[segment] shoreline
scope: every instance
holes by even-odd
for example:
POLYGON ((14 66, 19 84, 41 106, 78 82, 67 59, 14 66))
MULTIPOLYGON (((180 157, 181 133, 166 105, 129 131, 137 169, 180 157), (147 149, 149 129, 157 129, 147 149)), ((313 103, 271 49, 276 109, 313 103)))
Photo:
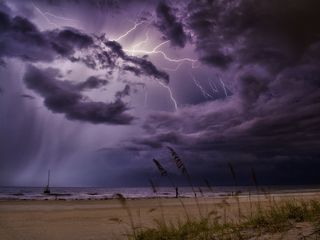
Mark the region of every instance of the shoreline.
MULTIPOLYGON (((158 204, 160 200, 164 203, 168 202, 171 203, 175 203, 175 202, 180 204, 180 200, 185 201, 183 202, 194 204, 195 200, 199 201, 200 204, 215 204, 221 201, 226 200, 234 203, 238 200, 243 203, 248 203, 250 200, 254 203, 259 201, 263 203, 264 202, 268 202, 271 198, 279 201, 288 199, 295 200, 301 200, 320 199, 320 190, 315 192, 310 192, 280 193, 263 194, 245 195, 227 195, 211 197, 181 197, 177 198, 173 197, 167 197, 133 198, 125 198, 126 202, 130 205, 130 203, 154 203, 158 204)), ((77 205, 84 205, 88 204, 105 206, 107 208, 109 207, 108 203, 112 204, 110 206, 114 207, 114 204, 118 205, 121 207, 123 207, 120 200, 116 198, 106 198, 104 199, 49 199, 45 200, 39 199, 28 199, 0 200, 0 214, 5 207, 3 206, 15 205, 19 205, 23 206, 24 204, 31 205, 57 205, 57 206, 65 204, 70 205, 74 204, 77 205)))
MULTIPOLYGON (((96 194, 88 194, 88 197, 78 198, 71 194, 67 194, 53 193, 49 195, 43 194, 34 198, 30 197, 23 198, 24 195, 16 194, 12 194, 12 197, 0 197, 0 202, 13 201, 74 201, 101 201, 116 200, 117 198, 113 196, 111 197, 109 196, 107 197, 96 194)), ((261 190, 253 192, 248 192, 244 191, 237 194, 235 194, 239 197, 249 197, 269 195, 269 196, 286 195, 291 195, 291 196, 303 194, 306 195, 311 194, 315 194, 320 193, 320 189, 305 189, 302 191, 298 190, 280 190, 267 192, 261 190)), ((166 194, 158 194, 160 195, 138 197, 132 196, 126 196, 123 194, 127 200, 134 200, 163 199, 176 199, 176 197, 172 195, 166 194)), ((207 192, 202 195, 197 191, 197 198, 200 199, 206 198, 210 199, 230 197, 234 196, 234 193, 223 193, 207 192)), ((190 194, 186 195, 182 194, 178 197, 181 199, 191 199, 195 197, 190 194)))

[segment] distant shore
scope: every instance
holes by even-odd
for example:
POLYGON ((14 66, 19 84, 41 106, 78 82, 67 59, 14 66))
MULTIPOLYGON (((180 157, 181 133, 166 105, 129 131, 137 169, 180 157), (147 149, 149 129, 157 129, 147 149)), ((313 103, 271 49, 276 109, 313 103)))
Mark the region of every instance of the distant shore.
MULTIPOLYGON (((19 200, 107 200, 114 199, 116 193, 120 193, 128 199, 142 199, 165 198, 175 198, 176 196, 175 189, 168 187, 160 187, 156 193, 152 192, 152 189, 147 187, 141 188, 81 188, 59 187, 53 187, 51 190, 51 194, 43 194, 43 187, 0 187, 0 201, 19 200)), ((257 188, 253 186, 225 187, 213 187, 211 192, 207 187, 201 186, 202 192, 197 191, 197 197, 204 197, 213 198, 230 196, 236 194, 240 196, 253 195, 278 194, 284 194, 307 193, 320 192, 320 186, 282 186, 276 187, 262 186, 257 188)), ((179 194, 180 198, 191 198, 195 196, 190 187, 179 187, 179 194)))
MULTIPOLYGON (((1 240, 18 240, 22 239, 45 240, 78 240, 127 239, 126 236, 130 231, 128 215, 121 202, 115 199, 110 199, 106 201, 102 200, 83 200, 79 201, 75 200, 61 201, 57 200, 47 201, 19 200, 4 200, 0 201, 0 232, 1 240)), ((185 219, 185 214, 180 201, 182 200, 187 209, 188 213, 196 218, 200 215, 194 198, 185 198, 181 199, 169 198, 142 198, 138 199, 126 200, 126 204, 130 209, 136 226, 144 228, 155 226, 155 220, 165 217, 166 221, 171 222, 176 222, 185 219)), ((228 219, 237 219, 237 200, 240 204, 242 213, 247 215, 251 205, 260 204, 265 207, 269 206, 271 200, 277 202, 290 199, 307 201, 313 199, 320 200, 320 191, 312 191, 310 192, 279 193, 264 195, 237 196, 237 198, 230 196, 206 197, 199 197, 198 200, 202 214, 206 214, 211 211, 222 212, 222 203, 228 204, 228 219)))
MULTIPOLYGON (((0 198, 0 202, 9 202, 14 201, 18 202, 39 201, 109 201, 116 200, 116 196, 107 197, 93 198, 95 197, 89 198, 91 197, 83 198, 65 198, 66 195, 68 197, 72 195, 64 194, 57 194, 51 193, 53 194, 43 194, 43 198, 24 198, 19 194, 20 198, 9 197, 7 198, 0 198)), ((284 191, 270 192, 264 193, 266 192, 250 193, 246 192, 236 193, 237 196, 241 198, 245 198, 249 196, 253 197, 258 196, 263 196, 267 194, 270 196, 280 196, 284 197, 287 196, 294 197, 298 197, 302 194, 305 196, 319 194, 320 197, 320 189, 309 189, 311 190, 299 191, 284 191)), ((162 194, 162 195, 147 196, 141 197, 126 197, 127 200, 142 200, 163 199, 177 199, 177 197, 172 195, 166 195, 162 194)), ((197 193, 197 199, 223 199, 229 197, 235 196, 235 193, 223 194, 225 193, 206 195, 202 195, 199 193, 197 193)), ((195 196, 181 194, 178 198, 183 199, 193 199, 195 196)))

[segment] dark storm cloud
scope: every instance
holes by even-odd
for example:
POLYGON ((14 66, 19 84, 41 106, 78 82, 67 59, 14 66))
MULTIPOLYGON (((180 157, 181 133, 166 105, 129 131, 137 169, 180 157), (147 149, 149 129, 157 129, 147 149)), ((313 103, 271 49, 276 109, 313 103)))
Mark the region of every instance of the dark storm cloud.
POLYGON ((93 39, 89 36, 78 31, 79 30, 68 28, 70 29, 56 30, 48 33, 48 35, 52 42, 52 46, 59 54, 63 55, 68 56, 74 53, 74 49, 78 49, 87 48, 93 44, 93 39))
POLYGON ((165 72, 158 69, 157 68, 153 63, 148 60, 147 59, 133 56, 128 56, 123 50, 121 45, 115 41, 110 41, 106 40, 102 42, 104 43, 104 45, 108 47, 112 50, 111 57, 116 57, 120 58, 128 63, 134 64, 134 66, 126 65, 124 66, 123 70, 133 72, 137 75, 143 74, 147 76, 150 76, 163 81, 167 84, 169 83, 169 75, 165 72))
POLYGON ((112 70, 117 67, 125 71, 129 71, 141 74, 169 83, 169 75, 165 72, 160 70, 152 63, 146 59, 127 55, 123 50, 121 45, 114 41, 108 41, 105 37, 95 38, 79 31, 79 30, 72 28, 57 29, 50 31, 39 31, 35 25, 27 19, 19 16, 12 18, 6 13, 0 11, 0 59, 4 57, 15 57, 27 61, 35 62, 42 61, 50 62, 58 58, 67 59, 73 62, 82 62, 88 67, 94 69, 99 69, 112 70), (119 58, 132 66, 128 65, 124 68, 116 63, 119 58), (85 50, 83 56, 73 56, 78 50, 85 50), (105 50, 100 44, 109 49, 105 50))
MULTIPOLYGON (((19 16, 11 17, 8 9, 0 8, 5 10, 0 12, 0 60, 3 61, 3 58, 18 58, 26 62, 51 62, 58 59, 69 60, 72 62, 80 62, 84 64, 88 67, 95 70, 102 69, 111 73, 115 68, 124 71, 134 72, 135 74, 144 75, 168 83, 169 81, 169 75, 163 71, 157 69, 154 64, 146 59, 127 55, 123 50, 120 44, 114 41, 110 41, 104 37, 98 37, 90 36, 73 28, 56 29, 48 31, 41 31, 31 22, 27 19, 19 16)), ((116 102, 108 104, 97 102, 86 102, 79 91, 88 89, 99 88, 107 84, 109 81, 92 76, 85 81, 75 86, 66 81, 62 82, 49 80, 44 76, 42 76, 43 82, 39 81, 34 85, 29 77, 26 78, 30 88, 42 94, 45 98, 45 104, 51 111, 65 113, 66 117, 70 119, 76 119, 96 123, 129 124, 134 118, 124 113, 127 109, 126 105, 122 102, 119 96, 124 96, 125 92, 118 94, 116 102), (54 89, 62 89, 62 92, 55 90, 57 92, 49 92, 54 89), (43 95, 45 89, 39 89, 42 87, 49 87, 43 95), (53 84, 48 86, 49 83, 53 84)), ((29 67, 26 76, 35 75, 35 70, 29 67)), ((39 76, 44 73, 38 72, 39 76)))
POLYGON ((14 17, 12 20, 9 15, 3 12, 0 12, 0 19, 1 24, 0 29, 0 47, 0 57, 16 57, 24 60, 33 61, 52 61, 55 54, 48 41, 45 36, 43 36, 33 24, 26 19, 19 17, 14 17))
POLYGON ((41 70, 33 66, 28 66, 24 78, 27 87, 39 93, 44 99, 44 103, 51 111, 65 114, 68 119, 85 121, 97 124, 99 123, 116 124, 130 124, 134 118, 126 113, 125 113, 129 108, 119 99, 112 103, 96 102, 91 101, 86 98, 78 91, 78 85, 74 85, 68 81, 58 80, 57 77, 59 71, 55 69, 51 69, 41 70))
MULTIPOLYGON (((246 179, 246 184, 252 184, 250 177, 250 167, 255 166, 260 184, 279 183, 319 183, 320 133, 320 16, 318 12, 320 2, 316 0, 301 1, 297 0, 210 0, 204 1, 171 1, 170 5, 154 2, 145 11, 153 10, 158 19, 153 19, 164 37, 170 41, 172 46, 184 47, 188 40, 194 47, 200 61, 208 66, 213 72, 218 68, 223 79, 230 88, 232 95, 196 105, 180 106, 176 112, 155 111, 143 120, 143 132, 134 136, 125 143, 117 145, 111 163, 115 166, 121 161, 120 167, 109 170, 127 179, 130 171, 130 180, 144 177, 154 166, 146 167, 152 158, 162 154, 165 164, 170 164, 170 156, 165 147, 169 145, 175 148, 195 178, 205 176, 217 183, 233 183, 226 162, 232 162, 238 175, 246 179), (124 148, 129 151, 121 159, 115 152, 123 153, 124 148), (133 165, 138 171, 131 171, 133 165), (133 162, 131 155, 137 156, 133 162)), ((85 64, 89 68, 103 70, 112 73, 114 69, 140 76, 147 76, 168 83, 169 75, 156 67, 147 57, 141 58, 128 55, 119 43, 109 40, 108 36, 96 37, 71 28, 41 31, 27 19, 13 16, 8 9, 0 4, 0 60, 13 57, 29 62, 53 61, 59 58, 85 64)), ((113 103, 93 102, 86 98, 83 91, 107 85, 106 80, 95 77, 76 84, 58 77, 59 72, 51 69, 42 70, 29 66, 25 78, 27 85, 40 95, 48 109, 65 115, 69 118, 96 123, 128 124, 133 121, 132 116, 126 114, 127 107, 121 99, 134 91, 132 79, 122 81, 129 85, 117 92, 113 103)), ((27 141, 34 147, 26 147, 19 139, 34 137, 39 126, 27 111, 23 114, 32 119, 19 119, 14 128, 2 127, 4 132, 15 140, 0 139, 5 147, 21 157, 21 169, 24 165, 25 155, 36 156, 38 151, 28 154, 29 148, 38 150, 41 139, 27 141), (15 145, 28 151, 16 151, 15 145)), ((83 0, 53 1, 36 1, 37 2, 64 5, 75 11, 86 8, 118 10, 129 16, 134 8, 144 7, 143 2, 113 1, 87 1, 83 0)), ((174 93, 179 93, 189 88, 178 71, 174 93)), ((95 173, 105 176, 105 168, 97 166, 91 162, 81 167, 85 169, 90 166, 94 169, 92 178, 96 177, 95 173)), ((200 66, 191 70, 194 75, 205 74, 207 69, 200 66)), ((13 111, 12 116, 13 121, 17 119, 15 113, 21 111, 13 111)), ((108 164, 102 152, 98 152, 103 156, 101 162, 108 164)), ((102 177, 98 184, 103 184, 106 178, 102 177)), ((8 162, 15 158, 8 156, 8 162)))
POLYGON ((105 12, 109 11, 116 12, 122 11, 128 7, 137 7, 137 6, 141 8, 149 4, 154 2, 158 2, 158 0, 153 1, 147 0, 137 0, 133 1, 121 0, 89 0, 91 1, 85 0, 53 0, 55 1, 49 0, 35 0, 35 2, 48 4, 49 5, 57 6, 62 5, 69 5, 78 7, 91 8, 96 9, 94 10, 105 12))
POLYGON ((101 36, 96 39, 97 41, 89 50, 88 54, 81 57, 70 57, 71 62, 80 62, 84 63, 87 67, 95 70, 102 69, 113 72, 112 71, 116 68, 122 71, 127 72, 131 72, 138 76, 142 75, 156 79, 163 82, 167 84, 169 83, 169 75, 165 72, 159 69, 151 62, 145 58, 143 58, 132 56, 128 56, 123 50, 121 45, 117 42, 108 40, 105 36, 101 36), (122 63, 118 64, 119 60, 123 61, 122 63))
POLYGON ((306 157, 317 158, 320 154, 319 148, 320 130, 319 124, 320 120, 320 71, 315 67, 300 66, 285 70, 272 81, 264 80, 253 74, 247 72, 240 77, 241 88, 237 94, 224 101, 216 101, 196 106, 191 106, 174 113, 156 112, 146 120, 144 127, 146 134, 133 140, 133 146, 141 146, 141 150, 145 150, 146 146, 152 149, 158 149, 170 144, 185 152, 196 152, 204 154, 203 161, 207 161, 218 154, 235 156, 248 154, 257 158, 256 162, 259 166, 259 159, 268 157, 270 165, 278 165, 277 156, 298 157, 302 159, 306 157))
POLYGON ((135 56, 125 59, 129 62, 131 62, 135 64, 140 67, 141 72, 148 76, 152 76, 157 79, 161 80, 167 84, 169 83, 169 75, 165 72, 157 69, 157 68, 153 63, 149 61, 144 58, 134 57, 135 56))
POLYGON ((183 25, 179 22, 173 12, 173 10, 169 5, 164 2, 160 2, 157 7, 156 9, 157 19, 156 24, 159 29, 164 35, 166 39, 170 40, 170 41, 173 46, 184 47, 186 43, 187 39, 187 37, 183 29, 183 25))
POLYGON ((123 70, 128 71, 133 73, 137 76, 140 76, 142 73, 140 69, 136 67, 127 65, 123 67, 123 70))
POLYGON ((224 68, 228 67, 230 63, 232 63, 233 60, 231 56, 223 53, 221 51, 217 50, 216 52, 212 51, 211 50, 210 55, 207 55, 200 58, 201 61, 207 64, 216 66, 224 69, 224 68))
MULTIPOLYGON (((303 171, 320 165, 316 160, 320 155, 319 145, 320 141, 320 74, 319 66, 320 61, 320 17, 315 9, 319 9, 319 2, 311 0, 306 2, 296 1, 243 1, 224 1, 192 2, 189 6, 189 14, 185 20, 188 24, 201 59, 204 63, 227 71, 227 67, 233 64, 238 67, 229 70, 232 74, 233 95, 225 99, 183 108, 174 113, 156 112, 149 116, 143 126, 146 134, 135 138, 128 144, 128 148, 144 151, 151 149, 155 151, 163 149, 167 145, 175 146, 195 169, 202 164, 209 165, 229 160, 248 166, 248 159, 252 160, 249 165, 255 165, 263 175, 274 173, 278 181, 281 177, 279 172, 287 164, 299 165, 300 170, 292 170, 292 174, 310 180, 303 171), (193 153, 200 157, 190 157, 193 153)), ((199 174, 205 170, 198 168, 199 174)), ((320 181, 318 176, 314 181, 320 181)))
POLYGON ((115 56, 122 58, 122 59, 126 58, 126 55, 123 50, 121 45, 118 42, 114 41, 110 41, 106 39, 102 39, 106 41, 104 41, 104 45, 108 47, 113 51, 111 52, 117 55, 115 56))
POLYGON ((241 65, 250 63, 261 64, 278 71, 282 68, 291 64, 298 60, 307 47, 312 43, 318 41, 320 29, 319 23, 320 19, 316 9, 319 9, 320 5, 319 1, 311 0, 304 2, 296 0, 293 1, 287 0, 279 2, 275 0, 251 1, 231 0, 233 1, 204 1, 199 3, 198 1, 191 1, 188 7, 189 16, 185 19, 191 31, 201 59, 206 63, 221 67, 225 67, 233 62, 235 62, 241 65))
POLYGON ((127 83, 127 85, 125 85, 124 89, 120 91, 116 92, 115 96, 116 96, 117 99, 122 99, 122 98, 130 95, 130 87, 127 83))
POLYGON ((90 7, 95 8, 102 11, 104 10, 108 10, 112 9, 113 10, 118 9, 119 11, 119 3, 122 1, 116 0, 89 0, 91 1, 83 0, 54 0, 56 1, 48 0, 37 0, 34 2, 44 3, 55 6, 60 5, 66 4, 75 5, 80 5, 86 7, 90 7))
POLYGON ((0 57, 15 57, 27 61, 35 62, 40 61, 51 61, 59 57, 66 58, 70 57, 77 50, 87 48, 93 44, 93 39, 89 36, 80 32, 76 29, 68 28, 60 30, 46 31, 42 32, 31 22, 27 19, 19 16, 12 18, 4 12, 0 12, 0 34, 1 38, 0 43, 0 57))
POLYGON ((109 81, 105 79, 101 79, 97 77, 93 76, 90 76, 88 79, 83 82, 80 83, 76 86, 81 90, 92 89, 99 88, 108 84, 109 82, 109 81))
POLYGON ((319 1, 310 0, 306 2, 296 1, 237 1, 192 1, 188 6, 188 12, 184 20, 188 25, 193 37, 202 61, 210 65, 224 69, 233 63, 243 67, 238 69, 237 76, 234 80, 234 95, 225 101, 218 101, 200 106, 188 107, 176 113, 156 113, 147 120, 144 126, 147 134, 144 138, 135 140, 136 143, 157 148, 167 143, 175 144, 181 148, 208 151, 239 152, 252 153, 258 155, 268 154, 275 155, 307 154, 314 155, 319 154, 317 147, 320 132, 318 127, 320 111, 319 92, 320 74, 319 67, 320 17, 316 10, 320 5, 319 1), (163 138, 167 133, 175 136, 170 138, 163 138))

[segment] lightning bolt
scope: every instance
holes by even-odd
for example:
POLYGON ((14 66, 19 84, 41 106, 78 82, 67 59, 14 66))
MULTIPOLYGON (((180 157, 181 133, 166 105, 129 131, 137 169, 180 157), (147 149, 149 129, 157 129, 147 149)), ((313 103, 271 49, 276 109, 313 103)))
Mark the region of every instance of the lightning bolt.
POLYGON ((112 41, 117 41, 117 42, 126 37, 132 32, 137 29, 137 27, 141 25, 147 21, 142 21, 138 23, 135 23, 133 27, 123 34, 117 38, 113 39, 110 40, 112 41))
POLYGON ((208 99, 213 99, 214 97, 214 96, 207 92, 197 80, 190 72, 190 75, 195 85, 201 92, 204 97, 208 99))
POLYGON ((175 109, 176 112, 178 109, 178 107, 176 99, 174 97, 171 89, 170 86, 167 85, 159 81, 158 82, 160 85, 168 90, 170 98, 172 102, 175 109))
MULTIPOLYGON (((164 58, 166 60, 170 62, 177 63, 177 65, 175 69, 169 69, 176 72, 184 62, 189 62, 192 64, 192 68, 196 67, 195 65, 198 61, 194 59, 188 58, 175 59, 170 57, 164 52, 158 49, 169 42, 170 41, 165 41, 157 45, 151 50, 135 49, 138 47, 142 45, 147 43, 149 40, 149 32, 146 32, 146 36, 145 39, 135 44, 129 49, 123 48, 123 52, 131 53, 131 55, 136 54, 161 54, 164 58)), ((178 108, 178 105, 171 88, 167 85, 161 82, 158 82, 161 86, 168 90, 169 95, 175 110, 179 109, 178 108)), ((131 32, 135 31, 138 27, 139 26, 145 22, 141 22, 139 23, 135 23, 133 27, 117 38, 112 40, 115 41, 119 41, 124 38, 128 36, 131 32)), ((145 95, 145 107, 147 103, 148 94, 146 90, 145 95)))
MULTIPOLYGON (((207 99, 214 99, 214 94, 219 92, 219 90, 217 86, 213 80, 208 79, 208 84, 210 87, 212 94, 207 91, 199 82, 190 72, 190 75, 195 85, 201 92, 203 96, 207 99)), ((227 88, 220 75, 217 75, 222 88, 226 97, 228 97, 227 88)))
POLYGON ((58 28, 60 26, 50 20, 48 17, 48 16, 65 21, 77 22, 77 20, 73 19, 60 16, 56 15, 46 11, 45 12, 40 9, 33 1, 32 4, 33 6, 41 16, 50 24, 58 28))
MULTIPOLYGON (((157 82, 158 84, 164 88, 167 89, 168 93, 169 93, 170 99, 173 105, 175 110, 179 109, 178 108, 178 105, 176 99, 175 99, 171 89, 170 86, 169 86, 162 82, 158 81, 157 82)), ((145 94, 145 105, 144 103, 145 107, 147 104, 148 94, 146 89, 145 94)), ((136 44, 135 45, 135 46, 143 44, 143 42, 146 42, 146 40, 140 42, 136 44)), ((160 44, 154 48, 155 50, 165 43, 162 43, 160 44)), ((102 44, 101 48, 104 49, 104 47, 102 44)), ((146 39, 148 38, 148 35, 145 36, 147 36, 146 39)), ((99 40, 99 38, 96 39, 99 40)), ((100 41, 97 42, 100 43, 100 41)), ((134 49, 134 46, 133 47, 134 49)))
POLYGON ((139 42, 132 46, 131 53, 132 56, 134 52, 134 51, 137 47, 142 45, 148 42, 149 40, 149 30, 148 32, 147 30, 145 39, 140 42, 139 42))
POLYGON ((213 93, 218 93, 219 91, 214 81, 209 79, 208 78, 208 83, 213 93))
MULTIPOLYGON (((171 69, 167 68, 168 70, 173 71, 177 71, 185 61, 191 63, 192 68, 197 68, 196 64, 198 60, 190 58, 184 57, 186 58, 179 58, 177 59, 169 57, 164 51, 159 50, 162 46, 170 42, 168 40, 156 45, 152 50, 136 49, 140 46, 149 42, 149 32, 146 32, 146 36, 145 39, 135 44, 130 48, 132 49, 124 48, 123 47, 123 51, 128 53, 132 55, 137 54, 149 55, 154 54, 159 54, 163 56, 163 58, 169 62, 177 64, 175 68, 171 69)), ((142 22, 136 23, 135 22, 134 26, 124 33, 117 38, 113 39, 113 41, 119 41, 124 38, 128 36, 131 32, 135 31, 141 24, 145 23, 145 21, 142 22)), ((175 110, 177 110, 178 106, 177 102, 169 85, 167 85, 161 82, 158 82, 161 86, 167 89, 171 100, 175 110)), ((145 95, 145 107, 148 96, 148 94, 146 90, 145 95)), ((211 98, 212 96, 211 95, 207 93, 211 98)))
POLYGON ((221 76, 218 76, 220 82, 224 90, 225 96, 228 97, 227 90, 225 84, 222 79, 221 76))
MULTIPOLYGON (((141 44, 147 43, 149 39, 148 32, 146 34, 146 38, 140 42, 139 42, 133 46, 132 47, 131 49, 125 49, 125 48, 122 50, 133 55, 134 53, 139 54, 161 54, 164 58, 166 60, 170 62, 178 63, 178 65, 177 65, 176 69, 178 69, 181 65, 179 63, 184 62, 189 62, 192 64, 192 68, 195 68, 198 61, 199 60, 189 58, 185 58, 175 59, 170 57, 163 51, 157 50, 161 47, 169 42, 169 40, 163 42, 154 47, 152 50, 136 49, 137 47, 143 45, 141 44)), ((138 23, 136 22, 133 27, 117 38, 111 40, 114 41, 119 41, 124 38, 128 36, 131 32, 135 31, 140 25, 146 22, 147 21, 143 21, 138 23)))
POLYGON ((197 66, 195 65, 198 61, 198 60, 190 58, 181 58, 175 59, 168 56, 167 55, 164 51, 158 50, 159 48, 168 43, 169 43, 169 40, 168 40, 161 43, 156 46, 151 50, 147 51, 149 50, 137 49, 139 50, 133 49, 125 49, 124 47, 123 51, 128 52, 134 53, 147 55, 154 54, 159 54, 163 56, 165 60, 169 61, 170 62, 177 63, 186 62, 190 62, 192 66, 192 68, 195 68, 197 66))
POLYGON ((169 71, 174 72, 178 71, 178 70, 182 65, 184 63, 181 63, 177 64, 175 68, 171 68, 163 67, 163 69, 169 71))

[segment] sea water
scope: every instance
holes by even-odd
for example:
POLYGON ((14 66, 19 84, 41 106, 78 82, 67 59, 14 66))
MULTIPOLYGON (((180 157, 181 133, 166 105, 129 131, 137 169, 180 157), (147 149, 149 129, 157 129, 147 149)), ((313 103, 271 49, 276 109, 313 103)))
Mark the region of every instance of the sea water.
MULTIPOLYGON (((111 199, 115 197, 115 194, 120 193, 127 198, 152 198, 161 197, 172 198, 176 196, 176 192, 174 188, 170 187, 158 187, 157 192, 153 192, 152 188, 148 187, 126 188, 114 188, 92 187, 54 187, 50 188, 52 194, 48 195, 43 193, 44 187, 0 187, 0 200, 52 200, 56 199, 65 200, 94 200, 111 199)), ((186 187, 179 187, 179 197, 193 197, 195 192, 198 197, 213 197, 231 195, 236 193, 241 195, 246 194, 284 193, 305 192, 312 192, 320 190, 320 186, 264 186, 266 187, 242 186, 237 187, 229 186, 214 186, 210 189, 207 187, 198 187, 194 188, 186 187)))

